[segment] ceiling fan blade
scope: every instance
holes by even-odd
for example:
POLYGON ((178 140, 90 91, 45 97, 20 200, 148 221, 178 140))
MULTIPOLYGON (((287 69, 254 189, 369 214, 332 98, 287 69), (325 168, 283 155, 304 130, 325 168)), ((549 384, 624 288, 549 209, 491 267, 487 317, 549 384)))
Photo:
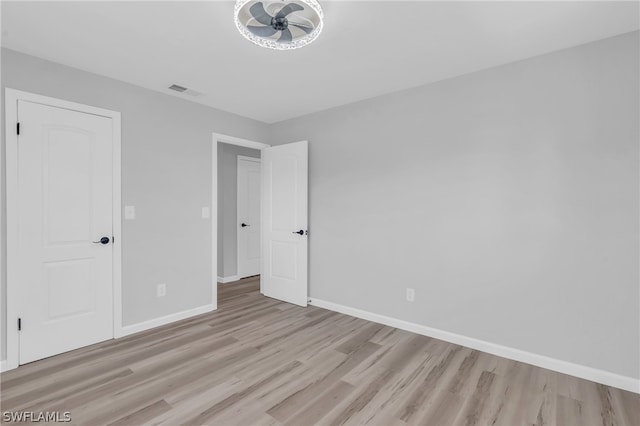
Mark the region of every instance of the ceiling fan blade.
POLYGON ((307 34, 310 34, 313 30, 313 28, 309 26, 295 23, 291 22, 289 22, 290 27, 291 25, 301 29, 307 34))
POLYGON ((247 28, 251 33, 257 36, 262 37, 267 37, 271 36, 277 32, 278 31, 270 26, 254 26, 248 25, 247 28))
POLYGON ((283 18, 287 16, 289 14, 295 11, 305 10, 303 9, 305 8, 300 5, 295 3, 290 3, 286 5, 276 14, 276 18, 283 18))
POLYGON ((278 42, 287 43, 292 41, 292 34, 290 29, 289 31, 288 27, 286 30, 283 30, 281 36, 278 40, 278 42))
POLYGON ((262 2, 259 2, 252 5, 249 10, 252 16, 260 23, 266 25, 271 25, 272 16, 267 13, 262 2))

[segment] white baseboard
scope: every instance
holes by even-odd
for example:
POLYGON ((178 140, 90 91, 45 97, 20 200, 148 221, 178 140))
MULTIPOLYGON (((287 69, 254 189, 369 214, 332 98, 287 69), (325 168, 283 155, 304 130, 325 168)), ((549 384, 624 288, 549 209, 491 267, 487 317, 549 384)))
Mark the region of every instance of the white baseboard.
POLYGON ((217 276, 217 282, 220 283, 226 283, 230 282, 237 281, 240 279, 238 275, 232 275, 234 276, 222 277, 217 276))
POLYGON ((491 354, 548 369, 636 393, 640 393, 640 380, 610 372, 589 367, 513 348, 433 328, 386 316, 334 303, 318 299, 310 299, 309 303, 314 306, 326 309, 426 336, 474 349, 491 354))
POLYGON ((212 303, 207 305, 203 306, 157 318, 139 323, 122 327, 116 338, 126 336, 157 327, 205 313, 215 310, 215 307, 212 303))
POLYGON ((7 371, 7 361, 5 360, 1 360, 0 363, 0 373, 6 371, 7 371))

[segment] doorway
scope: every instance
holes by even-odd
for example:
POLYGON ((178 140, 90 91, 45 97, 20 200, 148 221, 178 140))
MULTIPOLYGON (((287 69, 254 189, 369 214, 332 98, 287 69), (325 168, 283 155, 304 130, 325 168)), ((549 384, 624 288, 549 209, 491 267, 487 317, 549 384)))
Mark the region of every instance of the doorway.
MULTIPOLYGON (((218 286, 239 280, 236 259, 234 276, 224 269, 224 260, 229 254, 229 250, 224 247, 225 242, 222 238, 224 224, 223 211, 225 202, 223 188, 225 176, 218 173, 224 165, 237 164, 237 156, 222 163, 219 157, 225 145, 260 150, 260 262, 259 291, 265 296, 306 307, 308 300, 308 203, 308 141, 283 144, 273 147, 266 144, 213 133, 212 166, 212 199, 214 203, 215 224, 212 228, 213 277, 217 278, 213 293, 214 306, 218 307, 218 286)), ((236 243, 238 229, 249 228, 248 218, 238 218, 238 213, 230 215, 233 227, 236 232, 236 243)), ((237 195, 237 183, 228 190, 237 195)), ((237 208, 237 203, 229 203, 237 208)))
POLYGON ((260 275, 261 259, 261 232, 260 228, 261 222, 260 212, 261 192, 261 163, 259 158, 237 155, 237 216, 236 220, 237 242, 237 271, 239 279, 260 275))
POLYGON ((212 136, 212 198, 213 202, 212 209, 213 224, 212 229, 212 259, 214 283, 213 292, 214 307, 218 308, 218 293, 220 285, 232 285, 240 279, 237 267, 238 245, 238 229, 242 230, 241 224, 246 222, 238 222, 237 211, 237 203, 238 155, 255 159, 261 159, 261 150, 270 146, 268 144, 215 133, 212 136))
POLYGON ((217 209, 218 241, 218 281, 222 283, 228 283, 237 281, 243 278, 260 274, 260 166, 261 150, 225 143, 217 143, 218 157, 218 205, 217 209))
POLYGON ((7 370, 30 362, 113 338, 121 330, 120 242, 120 113, 10 89, 5 89, 7 130, 15 124, 15 132, 7 131, 6 149, 7 195, 7 370))

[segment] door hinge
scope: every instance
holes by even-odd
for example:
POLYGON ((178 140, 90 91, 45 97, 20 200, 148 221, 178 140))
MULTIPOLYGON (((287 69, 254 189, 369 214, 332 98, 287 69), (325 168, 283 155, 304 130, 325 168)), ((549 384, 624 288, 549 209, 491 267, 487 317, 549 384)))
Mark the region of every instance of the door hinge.
POLYGON ((112 236, 112 243, 115 243, 115 236, 112 236))
POLYGON ((20 135, 20 122, 18 122, 17 125, 17 130, 16 128, 17 132, 17 135, 20 135))
POLYGON ((17 322, 18 330, 19 331, 21 331, 22 326, 21 319, 22 318, 18 318, 17 322))

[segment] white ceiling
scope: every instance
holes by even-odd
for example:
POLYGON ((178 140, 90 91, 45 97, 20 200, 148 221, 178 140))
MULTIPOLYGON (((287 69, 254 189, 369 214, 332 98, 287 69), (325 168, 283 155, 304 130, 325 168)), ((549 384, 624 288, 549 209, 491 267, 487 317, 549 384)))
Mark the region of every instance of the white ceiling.
POLYGON ((185 2, 2 2, 2 45, 12 49, 270 123, 526 58, 639 29, 639 2, 469 2, 321 1, 325 14, 325 27, 318 40, 311 45, 297 51, 271 51, 251 44, 238 33, 233 21, 234 1, 185 2), (166 90, 173 82, 204 94, 196 98, 166 90))

